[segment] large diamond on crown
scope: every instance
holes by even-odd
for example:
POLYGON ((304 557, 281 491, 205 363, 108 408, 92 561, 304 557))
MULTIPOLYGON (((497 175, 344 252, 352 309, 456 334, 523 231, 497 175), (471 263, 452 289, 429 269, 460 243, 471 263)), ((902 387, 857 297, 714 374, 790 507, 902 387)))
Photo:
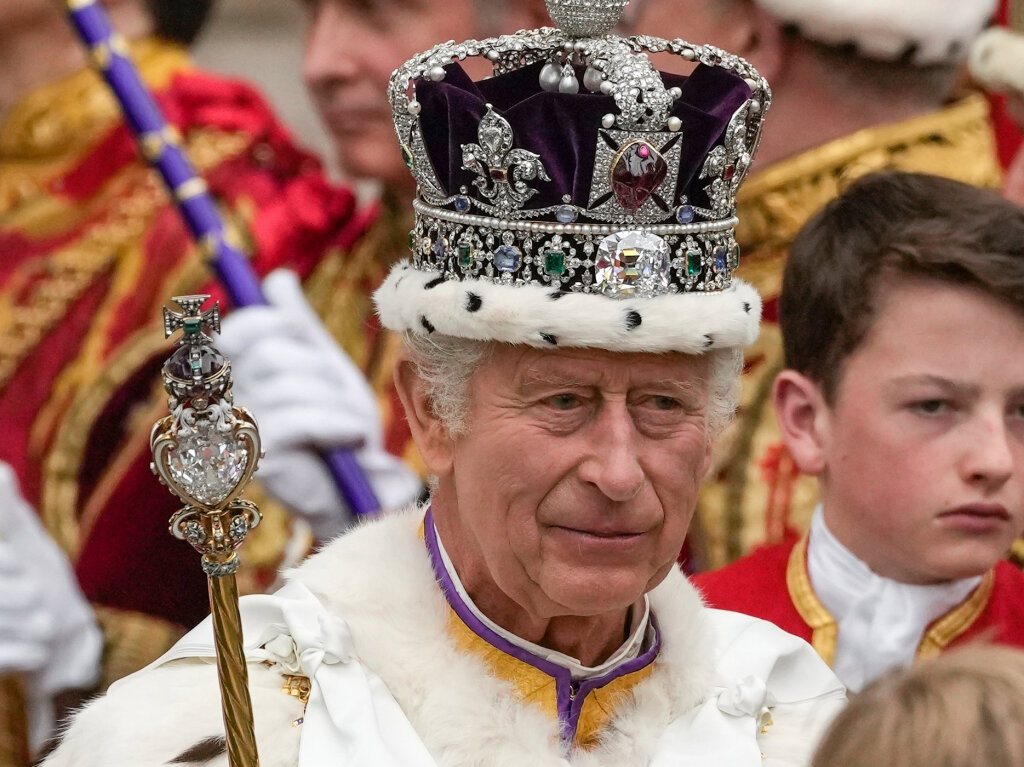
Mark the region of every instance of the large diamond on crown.
POLYGON ((171 476, 190 497, 208 506, 216 506, 231 494, 242 479, 249 460, 249 452, 245 444, 236 438, 232 432, 220 431, 211 420, 201 419, 190 432, 177 438, 177 447, 169 452, 168 468, 171 476))
POLYGON ((629 230, 610 235, 603 240, 598 249, 595 264, 595 285, 604 294, 616 297, 630 297, 634 296, 649 297, 665 293, 668 289, 671 260, 669 247, 665 240, 659 236, 638 230, 629 230))

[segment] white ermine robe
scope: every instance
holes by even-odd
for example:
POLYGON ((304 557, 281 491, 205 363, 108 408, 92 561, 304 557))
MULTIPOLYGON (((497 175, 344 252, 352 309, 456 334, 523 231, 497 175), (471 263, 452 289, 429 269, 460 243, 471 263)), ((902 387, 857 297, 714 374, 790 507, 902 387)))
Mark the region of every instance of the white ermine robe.
MULTIPOLYGON (((523 700, 509 683, 490 674, 480 658, 459 650, 449 627, 453 612, 437 580, 422 534, 423 509, 412 509, 367 524, 339 538, 288 575, 288 585, 277 594, 242 598, 242 613, 261 767, 757 767, 806 766, 822 730, 846 701, 842 686, 808 644, 761 620, 704 607, 696 591, 676 569, 649 595, 661 645, 651 670, 619 703, 596 745, 585 750, 559 740, 565 726, 533 702, 523 700), (306 677, 312 681, 307 703, 283 691, 288 675, 306 677)), ((199 742, 224 735, 210 624, 208 619, 150 667, 117 683, 77 716, 46 767, 155 767, 165 765, 199 742)), ((225 754, 203 764, 227 765, 225 754)))

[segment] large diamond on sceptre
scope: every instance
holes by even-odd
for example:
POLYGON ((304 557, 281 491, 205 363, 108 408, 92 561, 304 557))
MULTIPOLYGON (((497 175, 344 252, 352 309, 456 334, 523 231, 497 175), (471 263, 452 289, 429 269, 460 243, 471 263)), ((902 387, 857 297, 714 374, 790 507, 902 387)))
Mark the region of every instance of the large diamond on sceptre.
POLYGON ((203 311, 208 295, 174 297, 180 311, 164 310, 164 328, 167 338, 182 330, 176 349, 163 366, 162 375, 171 414, 158 422, 151 433, 152 467, 163 483, 186 504, 170 520, 170 533, 192 545, 202 556, 201 563, 208 580, 224 718, 226 745, 230 767, 257 767, 258 763, 235 577, 239 562, 237 552, 250 530, 257 526, 262 518, 255 504, 239 497, 257 467, 261 452, 258 428, 249 411, 233 404, 230 362, 213 347, 213 336, 221 327, 218 307, 203 311))

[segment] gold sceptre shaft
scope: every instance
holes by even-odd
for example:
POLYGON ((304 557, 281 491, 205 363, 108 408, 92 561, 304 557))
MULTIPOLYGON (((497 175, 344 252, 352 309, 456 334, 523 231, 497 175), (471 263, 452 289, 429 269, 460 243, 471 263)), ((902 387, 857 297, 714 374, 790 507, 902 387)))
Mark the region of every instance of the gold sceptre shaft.
POLYGON ((250 530, 258 525, 262 516, 254 503, 238 498, 257 467, 261 454, 259 433, 254 419, 245 408, 234 405, 231 390, 231 364, 212 346, 212 335, 221 329, 218 306, 203 312, 201 308, 209 296, 185 296, 172 299, 182 311, 164 310, 164 329, 167 337, 183 330, 175 351, 161 370, 172 414, 155 424, 151 436, 152 466, 162 482, 186 504, 170 519, 170 533, 192 545, 202 556, 202 569, 207 573, 228 758, 231 767, 259 767, 235 576, 239 561, 236 551, 250 530))

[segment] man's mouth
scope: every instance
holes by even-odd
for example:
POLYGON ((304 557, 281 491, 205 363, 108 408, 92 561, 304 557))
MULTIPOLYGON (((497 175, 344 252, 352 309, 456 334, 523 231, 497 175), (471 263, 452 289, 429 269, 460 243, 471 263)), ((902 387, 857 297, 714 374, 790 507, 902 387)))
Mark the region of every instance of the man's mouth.
POLYGON ((967 504, 947 510, 941 513, 939 517, 955 516, 967 516, 981 518, 989 518, 1010 521, 1010 515, 1007 509, 1000 504, 967 504))
POLYGON ((1011 521, 1011 516, 1006 508, 1000 504, 980 503, 963 505, 944 511, 938 515, 938 520, 945 526, 967 533, 985 533, 994 532, 1004 529, 1007 522, 1011 521))

